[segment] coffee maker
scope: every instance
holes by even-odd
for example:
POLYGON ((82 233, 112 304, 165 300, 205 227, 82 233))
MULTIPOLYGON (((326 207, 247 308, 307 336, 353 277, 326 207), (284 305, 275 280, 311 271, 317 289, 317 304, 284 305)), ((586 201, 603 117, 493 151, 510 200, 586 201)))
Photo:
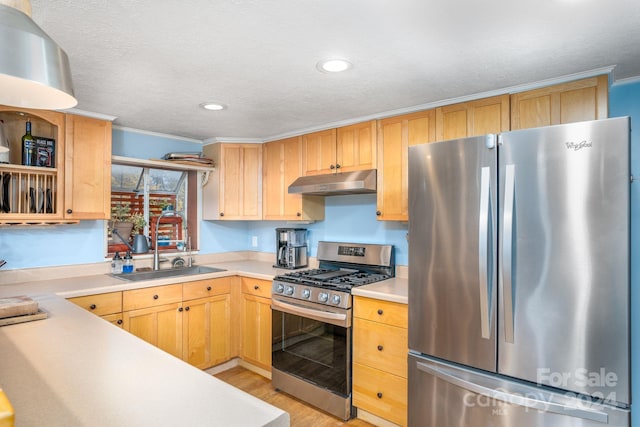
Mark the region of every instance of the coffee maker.
POLYGON ((303 228, 276 228, 276 263, 274 267, 278 268, 293 269, 307 267, 307 251, 306 234, 307 230, 303 228))

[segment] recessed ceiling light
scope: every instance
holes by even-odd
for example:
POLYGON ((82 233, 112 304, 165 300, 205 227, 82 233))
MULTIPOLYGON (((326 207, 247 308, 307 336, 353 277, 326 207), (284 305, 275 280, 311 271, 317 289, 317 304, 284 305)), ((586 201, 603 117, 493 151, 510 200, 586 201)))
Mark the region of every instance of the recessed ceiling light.
POLYGON ((317 63, 316 67, 319 71, 327 73, 340 72, 345 71, 352 68, 352 64, 348 61, 343 59, 327 59, 317 63))
POLYGON ((213 102, 207 102, 200 104, 200 108, 201 107, 207 110, 216 111, 222 110, 227 108, 225 105, 213 102))

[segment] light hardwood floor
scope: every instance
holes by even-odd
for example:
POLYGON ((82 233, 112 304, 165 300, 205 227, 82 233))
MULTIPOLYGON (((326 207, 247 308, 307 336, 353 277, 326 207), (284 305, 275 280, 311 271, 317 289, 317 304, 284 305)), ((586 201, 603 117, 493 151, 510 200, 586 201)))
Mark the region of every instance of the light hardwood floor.
POLYGON ((339 426, 360 427, 369 427, 373 425, 361 420, 353 419, 346 422, 325 413, 291 396, 281 392, 276 391, 269 380, 257 374, 242 367, 238 366, 215 375, 217 378, 230 384, 248 393, 289 413, 292 427, 304 427, 308 426, 319 427, 339 426))

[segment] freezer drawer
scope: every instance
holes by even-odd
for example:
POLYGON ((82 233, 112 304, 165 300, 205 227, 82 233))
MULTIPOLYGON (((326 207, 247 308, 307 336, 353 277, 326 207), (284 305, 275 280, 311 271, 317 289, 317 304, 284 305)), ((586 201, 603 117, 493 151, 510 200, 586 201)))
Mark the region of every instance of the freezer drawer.
POLYGON ((512 427, 539 427, 543 426, 566 427, 602 427, 606 426, 625 427, 630 426, 630 411, 590 402, 584 399, 577 398, 571 393, 563 394, 551 392, 519 382, 459 367, 416 355, 409 354, 409 409, 408 426, 425 427, 464 427, 471 426, 512 427))

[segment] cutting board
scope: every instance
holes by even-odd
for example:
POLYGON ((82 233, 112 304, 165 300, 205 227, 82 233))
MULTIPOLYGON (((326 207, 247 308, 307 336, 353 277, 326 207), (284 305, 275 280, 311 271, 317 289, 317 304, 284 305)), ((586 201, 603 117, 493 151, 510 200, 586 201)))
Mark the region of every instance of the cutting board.
POLYGON ((24 315, 0 319, 0 327, 4 326, 32 321, 39 320, 47 318, 48 314, 40 308, 35 314, 24 315))
POLYGON ((37 313, 38 309, 38 303, 32 299, 26 296, 16 296, 10 297, 0 298, 0 319, 24 315, 29 315, 37 313))

